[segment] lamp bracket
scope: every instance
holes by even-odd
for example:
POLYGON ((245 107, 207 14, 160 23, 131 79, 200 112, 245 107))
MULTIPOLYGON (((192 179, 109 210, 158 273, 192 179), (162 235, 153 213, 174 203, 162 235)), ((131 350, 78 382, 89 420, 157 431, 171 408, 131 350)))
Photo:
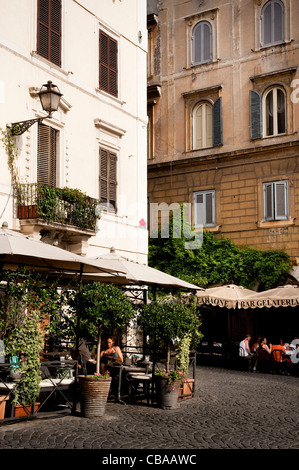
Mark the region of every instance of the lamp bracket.
POLYGON ((17 136, 21 135, 30 128, 33 124, 42 122, 44 118, 36 118, 34 119, 29 120, 13 123, 12 122, 11 126, 8 126, 10 130, 11 135, 13 136, 17 136))

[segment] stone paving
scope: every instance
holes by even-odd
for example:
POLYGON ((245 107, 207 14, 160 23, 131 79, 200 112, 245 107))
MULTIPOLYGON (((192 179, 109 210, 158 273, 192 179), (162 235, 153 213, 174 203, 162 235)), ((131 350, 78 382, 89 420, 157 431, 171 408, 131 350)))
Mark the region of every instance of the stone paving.
POLYGON ((182 401, 179 410, 165 410, 143 404, 125 405, 108 402, 105 417, 97 419, 88 419, 72 415, 48 419, 43 419, 0 426, 0 449, 90 449, 115 450, 148 449, 163 450, 172 449, 181 450, 222 449, 299 449, 299 416, 298 412, 299 394, 299 377, 254 373, 210 367, 197 366, 197 390, 194 398, 182 401))

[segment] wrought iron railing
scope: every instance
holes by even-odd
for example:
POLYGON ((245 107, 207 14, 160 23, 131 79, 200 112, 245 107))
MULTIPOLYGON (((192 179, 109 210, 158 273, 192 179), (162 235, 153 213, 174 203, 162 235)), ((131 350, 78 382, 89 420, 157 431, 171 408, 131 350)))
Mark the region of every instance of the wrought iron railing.
POLYGON ((95 230, 97 215, 97 211, 100 201, 90 197, 77 189, 65 188, 53 188, 49 186, 33 183, 31 184, 17 184, 14 189, 18 207, 18 218, 23 219, 40 218, 48 222, 54 222, 66 225, 71 225, 81 229, 95 230))

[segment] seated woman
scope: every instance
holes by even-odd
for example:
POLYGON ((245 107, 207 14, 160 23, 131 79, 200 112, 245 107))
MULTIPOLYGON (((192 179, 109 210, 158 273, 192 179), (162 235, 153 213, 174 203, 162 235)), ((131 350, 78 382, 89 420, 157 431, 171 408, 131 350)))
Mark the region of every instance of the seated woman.
POLYGON ((111 337, 110 336, 107 340, 107 348, 102 351, 101 352, 100 356, 101 366, 101 371, 102 375, 106 370, 107 372, 107 364, 110 360, 113 364, 117 365, 121 365, 123 362, 123 355, 120 348, 118 348, 120 347, 115 345, 115 340, 111 337))

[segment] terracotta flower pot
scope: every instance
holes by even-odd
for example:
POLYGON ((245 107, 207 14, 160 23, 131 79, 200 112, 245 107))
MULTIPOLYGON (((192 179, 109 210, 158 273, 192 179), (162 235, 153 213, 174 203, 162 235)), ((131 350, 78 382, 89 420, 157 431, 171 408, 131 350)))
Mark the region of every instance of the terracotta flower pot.
MULTIPOLYGON (((32 405, 28 405, 15 405, 14 408, 14 417, 30 416, 32 409, 32 405)), ((35 403, 34 413, 36 413, 40 403, 35 403)))
POLYGON ((105 414, 106 405, 111 383, 111 377, 99 379, 91 377, 79 376, 80 397, 81 401, 81 412, 83 416, 87 418, 92 418, 101 417, 105 414))
POLYGON ((194 392, 194 379, 186 379, 188 380, 184 381, 180 388, 179 396, 179 400, 190 398, 192 398, 192 396, 194 392))
POLYGON ((5 395, 1 396, 0 397, 0 420, 3 419, 4 419, 5 413, 6 402, 9 398, 9 396, 3 396, 5 395))

